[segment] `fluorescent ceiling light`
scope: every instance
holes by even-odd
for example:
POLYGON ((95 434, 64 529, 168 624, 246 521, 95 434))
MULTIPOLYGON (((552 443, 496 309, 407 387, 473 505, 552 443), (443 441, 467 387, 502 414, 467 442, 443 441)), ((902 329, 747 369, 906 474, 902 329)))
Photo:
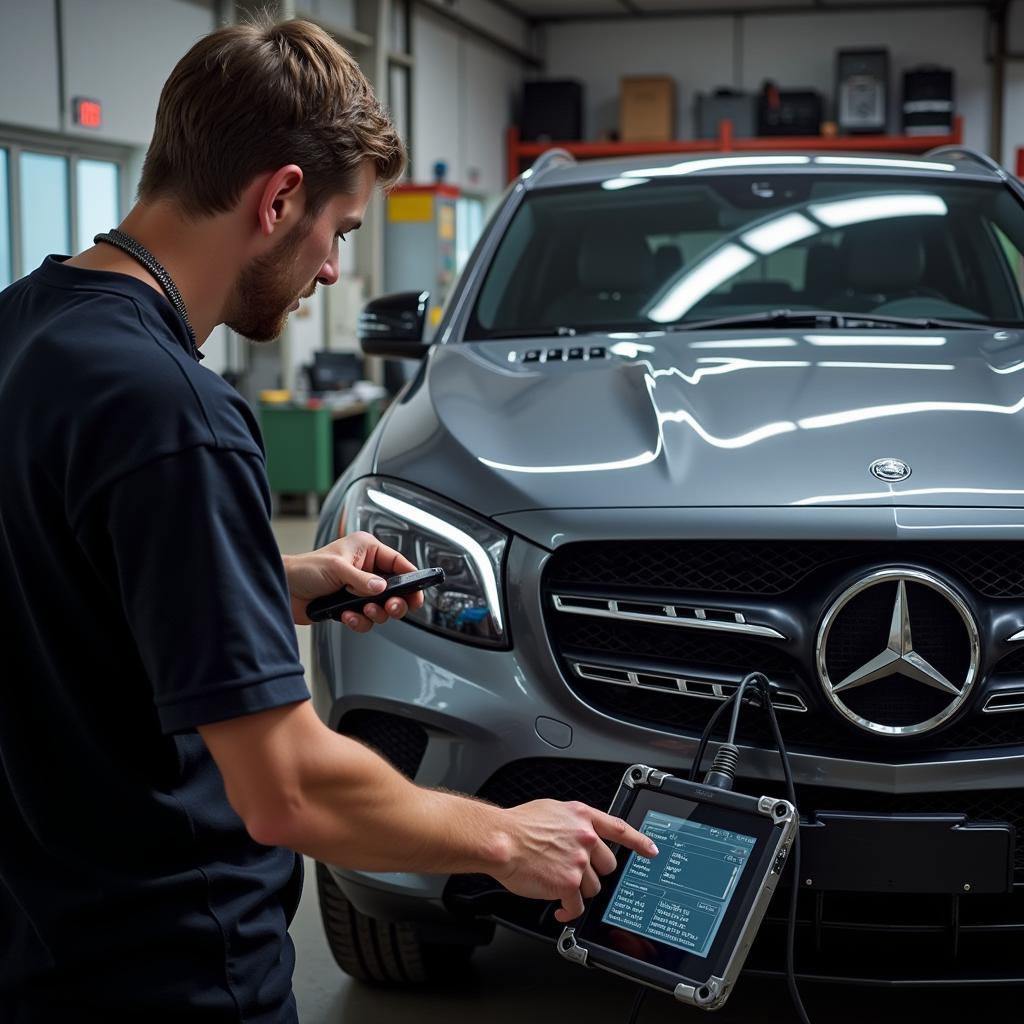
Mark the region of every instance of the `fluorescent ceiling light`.
POLYGON ((940 196, 918 193, 873 196, 815 204, 809 207, 811 214, 829 227, 835 228, 871 221, 911 216, 932 215, 942 216, 949 212, 946 205, 940 196))
POLYGON ((650 354, 656 351, 655 346, 636 342, 626 341, 618 341, 609 348, 611 354, 628 359, 636 359, 640 353, 650 354))
MULTIPOLYGON (((852 493, 848 494, 824 495, 801 499, 792 504, 797 505, 833 504, 841 502, 898 498, 902 499, 915 496, 966 494, 977 495, 1008 496, 1018 497, 1024 494, 1022 490, 954 487, 941 488, 938 487, 852 493)), ((998 523, 984 524, 951 524, 945 523, 935 527, 917 526, 902 523, 898 525, 904 529, 996 528, 1019 525, 998 523)))
POLYGON ((611 191, 619 190, 647 183, 648 179, 636 177, 633 178, 620 177, 609 179, 602 182, 602 188, 611 191))
POLYGON ((490 468, 512 473, 535 474, 558 474, 612 471, 638 467, 656 460, 660 453, 660 441, 657 450, 644 452, 634 457, 622 460, 585 464, 554 465, 542 466, 525 466, 501 463, 479 456, 479 461, 490 468))
POLYGON ((635 178, 668 177, 690 174, 708 170, 719 170, 740 167, 806 165, 811 161, 809 156, 739 156, 737 157, 719 157, 681 162, 673 165, 625 171, 623 177, 635 178))
POLYGON ((671 412, 659 412, 659 424, 670 422, 689 425, 704 441, 715 447, 723 449, 736 449, 746 447, 778 435, 795 431, 797 428, 795 424, 789 421, 769 423, 740 435, 727 438, 715 436, 706 431, 693 414, 687 410, 679 410, 671 412))
POLYGON ((654 370, 652 375, 655 379, 670 376, 679 378, 691 385, 698 385, 703 378, 749 369, 807 368, 812 364, 807 361, 772 360, 756 360, 723 356, 721 357, 700 357, 696 361, 701 364, 712 364, 700 366, 690 375, 678 367, 661 370, 654 370))
POLYGON ((890 363, 886 362, 820 361, 815 364, 819 367, 832 368, 881 369, 886 370, 896 369, 952 371, 956 367, 952 364, 890 363))
POLYGON ((763 255, 769 255, 794 243, 818 233, 821 229, 806 217, 798 213, 790 213, 767 222, 746 232, 742 237, 743 242, 763 255))
POLYGON ((756 258, 750 251, 730 242, 680 278, 669 291, 648 314, 650 319, 660 323, 667 323, 677 321, 698 302, 720 285, 741 272, 752 264, 756 258))
POLYGON ((806 418, 797 421, 802 429, 817 429, 834 427, 883 418, 892 418, 896 416, 938 412, 972 412, 1007 415, 1018 415, 1024 408, 1024 398, 1010 406, 1002 406, 986 403, 942 401, 922 401, 863 408, 806 418))
POLYGON ((892 158, 823 156, 814 157, 816 163, 824 165, 855 166, 869 166, 887 168, 904 168, 916 170, 933 170, 951 172, 957 170, 954 164, 892 158))
MULTIPOLYGON (((812 345, 820 347, 940 347, 945 345, 947 341, 946 337, 928 336, 895 336, 875 337, 809 334, 804 336, 806 341, 812 345)), ((855 318, 857 314, 851 313, 850 317, 855 318)))
POLYGON ((758 338, 742 340, 744 339, 712 341, 696 341, 689 344, 690 349, 714 349, 718 350, 796 347, 798 342, 791 338, 758 338))

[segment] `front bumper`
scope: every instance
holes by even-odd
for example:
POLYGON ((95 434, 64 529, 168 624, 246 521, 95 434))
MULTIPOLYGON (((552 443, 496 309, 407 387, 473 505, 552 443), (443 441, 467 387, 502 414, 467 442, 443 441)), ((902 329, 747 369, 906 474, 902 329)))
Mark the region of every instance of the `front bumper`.
MULTIPOLYGON (((508 805, 542 797, 582 800, 606 808, 625 766, 640 761, 678 774, 689 769, 697 738, 621 722, 584 704, 566 685, 545 628, 538 581, 548 552, 518 537, 510 543, 507 579, 529 581, 509 594, 510 651, 489 651, 456 643, 405 623, 394 623, 357 638, 332 623, 314 628, 314 701, 323 720, 374 745, 423 785, 471 793, 508 805)), ((1024 964, 1016 953, 1024 939, 1024 868, 1019 855, 1013 890, 1002 894, 851 893, 801 884, 797 960, 807 977, 880 984, 1002 983, 1024 981, 1024 964)), ((794 752, 791 757, 802 812, 858 810, 870 813, 946 812, 1003 821, 1023 812, 1024 749, 1018 748, 916 756, 904 763, 844 759, 794 752)), ((428 931, 472 929, 470 922, 489 917, 537 935, 555 937, 560 929, 546 905, 518 899, 487 878, 374 873, 332 869, 340 885, 359 910, 372 916, 412 921, 428 931)), ((780 971, 786 892, 774 901, 747 970, 774 973, 780 971)), ((781 794, 782 772, 776 752, 742 747, 740 788, 781 794)), ((884 851, 866 849, 864 856, 884 856, 884 851)))

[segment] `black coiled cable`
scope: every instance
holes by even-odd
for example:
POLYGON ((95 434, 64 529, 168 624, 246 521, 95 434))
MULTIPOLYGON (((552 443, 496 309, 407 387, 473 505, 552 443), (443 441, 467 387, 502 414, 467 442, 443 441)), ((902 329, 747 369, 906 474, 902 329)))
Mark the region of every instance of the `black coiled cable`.
MULTIPOLYGON (((718 706, 704 729, 692 762, 689 777, 691 781, 697 781, 712 733, 727 709, 733 709, 726 744, 733 744, 737 732, 740 710, 749 687, 754 688, 767 714, 773 737, 781 759, 787 798, 792 805, 797 808, 795 788, 791 767, 771 697, 771 683, 763 673, 753 672, 745 677, 732 695, 718 706)), ((786 932, 786 971, 789 994, 801 1024, 810 1024, 797 984, 795 968, 795 938, 800 876, 800 829, 798 821, 792 852, 792 880, 786 932)), ((627 1024, 636 1024, 647 990, 645 986, 639 986, 627 1024)))

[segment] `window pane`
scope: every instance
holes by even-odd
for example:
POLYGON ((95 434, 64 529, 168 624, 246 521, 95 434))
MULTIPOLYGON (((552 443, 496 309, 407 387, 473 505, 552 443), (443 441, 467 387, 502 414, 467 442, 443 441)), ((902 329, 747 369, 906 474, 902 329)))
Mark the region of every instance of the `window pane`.
POLYGON ((407 0, 392 0, 390 15, 389 47, 392 53, 409 53, 409 35, 408 30, 409 16, 407 0))
POLYGON ((7 287, 12 281, 11 270, 10 231, 9 216, 8 152, 0 148, 0 289, 7 287))
POLYGON ((583 330, 650 331, 651 325, 790 310, 827 310, 884 317, 943 318, 1024 326, 1023 280, 1024 210, 1009 189, 998 184, 936 175, 778 174, 758 168, 746 174, 731 166, 728 174, 695 177, 670 173, 664 182, 652 180, 664 172, 652 167, 649 178, 621 177, 570 188, 533 190, 519 207, 492 261, 467 338, 474 340, 508 332, 539 333, 566 326, 583 330))
POLYGON ((29 273, 40 264, 47 254, 54 253, 66 254, 70 249, 70 235, 67 158, 30 152, 23 152, 20 156, 19 168, 20 172, 21 260, 23 273, 29 273))
POLYGON ((484 229, 484 205, 482 200, 472 197, 460 197, 456 202, 456 271, 460 274, 484 229))
POLYGON ((392 63, 389 67, 388 100, 392 122, 399 136, 408 144, 409 136, 409 69, 402 65, 392 63))
POLYGON ((92 245, 92 240, 95 235, 116 226, 120 222, 119 207, 118 168, 116 163, 100 160, 79 159, 76 166, 77 226, 77 251, 81 252, 92 245))

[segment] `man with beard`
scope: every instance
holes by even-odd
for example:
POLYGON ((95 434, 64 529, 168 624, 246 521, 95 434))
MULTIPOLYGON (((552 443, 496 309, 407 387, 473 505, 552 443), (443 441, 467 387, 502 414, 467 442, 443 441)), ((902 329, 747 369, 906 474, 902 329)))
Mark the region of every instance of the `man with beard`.
POLYGON ((201 344, 221 322, 257 341, 275 338, 301 295, 338 279, 339 244, 360 224, 373 190, 396 182, 405 163, 402 145, 354 61, 317 27, 293 21, 225 28, 200 41, 178 64, 164 88, 135 206, 123 222, 74 259, 55 256, 0 295, 0 578, 7 665, 0 687, 0 1016, 4 1024, 47 1022, 276 1022, 296 1020, 288 928, 301 884, 299 851, 329 862, 380 871, 487 872, 520 895, 561 901, 560 920, 572 919, 615 863, 605 838, 651 855, 651 843, 626 825, 584 805, 541 800, 506 811, 456 794, 421 790, 366 748, 325 728, 309 705, 294 632, 310 599, 346 586, 369 600, 344 620, 357 633, 407 612, 405 601, 373 602, 385 575, 415 567, 366 533, 343 537, 317 552, 282 559, 274 543, 262 446, 252 413, 234 389, 199 364, 201 344))

